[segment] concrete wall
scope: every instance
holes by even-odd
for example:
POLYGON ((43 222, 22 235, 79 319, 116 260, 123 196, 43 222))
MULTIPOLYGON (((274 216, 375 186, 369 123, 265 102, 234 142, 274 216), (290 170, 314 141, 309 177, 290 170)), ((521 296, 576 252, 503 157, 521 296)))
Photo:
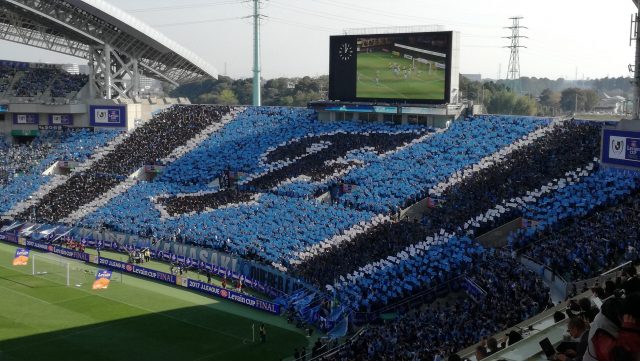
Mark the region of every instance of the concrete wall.
MULTIPOLYGON (((86 103, 70 104, 46 104, 12 103, 8 104, 9 108, 8 112, 4 113, 4 120, 0 122, 0 133, 6 134, 10 134, 12 130, 31 131, 39 130, 39 126, 49 125, 49 114, 73 114, 73 127, 90 127, 89 107, 92 105, 122 105, 126 106, 127 120, 127 130, 132 130, 143 122, 150 120, 155 112, 165 109, 180 102, 176 99, 166 99, 155 99, 153 104, 149 101, 143 98, 138 104, 130 100, 123 101, 96 99, 86 103), (39 124, 13 124, 13 120, 14 114, 39 113, 39 124)), ((112 126, 104 129, 114 129, 112 126)))
POLYGON ((486 247, 495 248, 500 248, 506 246, 507 242, 507 238, 509 234, 519 229, 522 223, 522 219, 523 218, 519 217, 478 237, 476 239, 479 243, 486 247))

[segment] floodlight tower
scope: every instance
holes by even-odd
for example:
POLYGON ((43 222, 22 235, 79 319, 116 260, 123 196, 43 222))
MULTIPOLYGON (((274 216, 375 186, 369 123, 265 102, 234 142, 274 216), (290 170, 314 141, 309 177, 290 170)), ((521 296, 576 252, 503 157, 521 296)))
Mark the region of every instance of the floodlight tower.
POLYGON ((520 74, 519 51, 520 48, 527 48, 524 46, 520 45, 520 38, 527 38, 526 36, 520 35, 520 29, 528 29, 528 28, 520 25, 520 20, 524 17, 511 17, 512 23, 511 27, 504 27, 511 30, 511 36, 503 37, 511 40, 511 44, 504 47, 510 49, 510 56, 507 75, 507 80, 512 80, 513 90, 518 93, 521 91, 520 86, 520 74))
MULTIPOLYGON (((634 72, 634 82, 633 117, 634 120, 640 120, 640 39, 638 29, 638 24, 640 16, 640 0, 632 0, 632 1, 638 10, 635 14, 632 14, 631 23, 630 45, 631 47, 634 40, 636 45, 634 72)), ((631 65, 630 68, 631 71, 631 65)))
POLYGON ((260 6, 261 0, 253 0, 254 6, 254 12, 253 16, 254 20, 254 48, 253 77, 253 106, 261 106, 261 80, 260 57, 260 19, 261 21, 260 6))

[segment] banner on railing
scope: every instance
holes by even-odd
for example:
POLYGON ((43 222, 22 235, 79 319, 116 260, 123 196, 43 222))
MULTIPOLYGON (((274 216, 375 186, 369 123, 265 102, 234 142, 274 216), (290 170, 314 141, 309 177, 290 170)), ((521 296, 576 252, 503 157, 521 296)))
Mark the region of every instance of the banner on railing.
MULTIPOLYGON (((88 247, 104 249, 111 249, 119 252, 137 249, 149 248, 152 257, 167 262, 180 262, 189 267, 209 270, 212 274, 233 279, 243 278, 245 285, 256 290, 274 297, 278 296, 282 293, 291 293, 302 287, 310 289, 310 286, 272 267, 244 259, 238 256, 208 248, 185 245, 177 242, 155 242, 135 236, 108 231, 99 231, 81 228, 70 228, 59 227, 54 233, 54 237, 47 240, 52 241, 62 233, 88 247)), ((17 222, 13 228, 9 226, 4 228, 2 235, 9 242, 17 243, 18 231, 29 228, 27 224, 17 222)))
POLYGON ((126 106, 118 105, 119 106, 109 105, 89 105, 90 126, 107 127, 127 127, 126 106))
MULTIPOLYGON (((274 314, 280 314, 280 308, 277 304, 241 293, 215 286, 202 282, 189 279, 185 277, 177 277, 172 274, 154 270, 123 262, 106 258, 93 256, 86 253, 72 250, 57 246, 30 240, 26 240, 26 246, 32 248, 87 262, 97 263, 99 265, 167 283, 184 287, 226 299, 234 302, 243 304, 253 308, 274 314)), ((95 287, 97 282, 101 288, 106 288, 109 282, 103 279, 110 280, 112 273, 110 270, 99 270, 94 285, 95 287)), ((29 249, 17 249, 15 260, 19 259, 23 261, 25 256, 28 262, 29 249)))
POLYGON ((463 287, 465 291, 469 296, 473 300, 477 303, 486 297, 487 293, 485 290, 469 278, 465 277, 463 281, 463 287))
POLYGON ((263 300, 244 294, 198 281, 189 279, 187 281, 187 288, 200 291, 222 298, 246 305, 253 308, 271 313, 276 315, 280 314, 280 306, 274 303, 263 300))
POLYGON ((23 114, 15 113, 13 115, 13 124, 38 124, 39 122, 39 114, 35 113, 27 113, 23 114))
POLYGON ((73 125, 73 121, 74 119, 73 114, 49 114, 49 120, 48 125, 52 126, 73 125))
POLYGON ((640 167, 640 132, 625 131, 610 129, 603 129, 602 148, 601 152, 602 156, 602 163, 608 165, 614 165, 639 169, 640 167))
POLYGON ((43 251, 56 254, 61 256, 78 260, 85 262, 90 262, 90 255, 86 253, 69 249, 62 247, 39 242, 31 240, 25 240, 25 246, 32 248, 38 249, 43 251))
POLYGON ((163 282, 172 284, 176 284, 176 276, 172 274, 154 270, 138 266, 128 263, 110 259, 109 258, 99 257, 98 264, 100 265, 145 277, 157 280, 163 282))

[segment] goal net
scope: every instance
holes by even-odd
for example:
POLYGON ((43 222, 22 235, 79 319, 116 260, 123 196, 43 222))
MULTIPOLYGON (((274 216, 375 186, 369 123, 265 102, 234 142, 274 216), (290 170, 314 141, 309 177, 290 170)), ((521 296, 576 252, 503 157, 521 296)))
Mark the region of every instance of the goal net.
POLYGON ((53 255, 48 255, 32 253, 31 257, 32 275, 37 277, 41 277, 53 282, 63 284, 67 286, 82 287, 87 285, 90 287, 95 278, 96 270, 82 262, 67 259, 53 255))

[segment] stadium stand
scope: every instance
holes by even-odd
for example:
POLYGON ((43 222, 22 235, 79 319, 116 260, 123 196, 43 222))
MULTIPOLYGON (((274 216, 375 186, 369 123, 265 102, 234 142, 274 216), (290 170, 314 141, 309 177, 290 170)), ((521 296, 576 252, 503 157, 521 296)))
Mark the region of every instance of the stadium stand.
POLYGON ((429 189, 438 182, 457 171, 475 163, 484 157, 495 152, 540 127, 547 126, 550 122, 544 119, 490 116, 485 116, 454 123, 446 132, 437 134, 425 141, 419 143, 386 157, 367 159, 367 167, 357 168, 343 178, 346 183, 360 186, 341 198, 341 202, 362 209, 368 209, 380 213, 393 212, 427 196, 429 189))
MULTIPOLYGON (((562 220, 583 216, 586 212, 580 212, 581 205, 583 209, 594 208, 598 205, 616 204, 607 208, 601 207, 587 218, 580 219, 559 230, 557 226, 547 230, 541 225, 533 235, 522 231, 511 238, 512 247, 519 249, 531 242, 533 243, 521 251, 528 257, 551 268, 555 272, 569 281, 586 279, 596 276, 625 262, 636 263, 640 260, 638 250, 640 246, 638 228, 634 221, 640 211, 640 198, 637 190, 640 185, 640 177, 609 174, 605 181, 596 183, 584 193, 577 193, 575 189, 571 192, 571 198, 554 203, 545 202, 545 208, 541 207, 537 211, 551 210, 553 215, 547 219, 557 217, 562 220), (575 200, 581 202, 576 205, 575 200), (588 205, 583 202, 589 201, 588 205)), ((534 215, 530 212, 531 219, 542 218, 540 213, 534 215)))
MULTIPOLYGON (((16 204, 26 199, 41 187, 52 181, 53 177, 43 175, 44 171, 57 161, 73 161, 82 162, 92 156, 95 150, 105 144, 118 135, 118 131, 102 130, 93 132, 84 130, 69 132, 44 132, 28 144, 10 144, 5 140, 1 151, 4 161, 2 167, 3 171, 2 184, 2 192, 0 192, 0 211, 6 212, 13 208, 16 204)), ((31 217, 30 213, 27 218, 31 217)))
MULTIPOLYGON (((201 245, 222 246, 238 254, 255 254, 256 243, 267 249, 262 253, 266 261, 279 263, 305 247, 328 238, 357 223, 372 219, 373 213, 354 210, 347 207, 318 205, 314 201, 264 194, 259 197, 241 198, 234 190, 220 191, 207 185, 227 169, 252 173, 264 174, 273 167, 267 158, 261 159, 264 154, 270 154, 280 146, 288 145, 298 146, 301 138, 312 139, 315 145, 314 134, 326 134, 332 132, 370 131, 376 134, 394 131, 413 136, 424 128, 415 126, 399 127, 384 124, 338 123, 323 123, 311 118, 311 111, 282 108, 250 108, 236 116, 235 120, 214 134, 193 151, 168 166, 153 184, 141 184, 134 187, 126 194, 114 199, 112 203, 85 218, 81 223, 93 227, 103 225, 116 230, 164 239, 175 239, 201 245), (213 204, 205 204, 211 209, 206 214, 181 214, 176 218, 162 219, 150 197, 165 198, 169 195, 197 193, 214 194, 219 198, 229 195, 229 201, 250 203, 214 210, 213 204), (191 226, 196 224, 204 224, 204 228, 191 226)), ((344 155, 345 150, 335 147, 324 158, 333 159, 344 155)), ((324 164, 324 159, 316 159, 314 164, 307 164, 302 170, 312 170, 324 164)), ((292 159, 301 151, 298 147, 288 156, 292 159)), ((356 149, 364 145, 355 142, 350 146, 356 149)), ((281 158, 276 152, 272 159, 281 158)))
MULTIPOLYGON (((214 180, 227 169, 250 173, 267 174, 268 168, 275 169, 268 159, 282 159, 275 150, 281 152, 290 151, 288 159, 295 159, 306 145, 319 144, 309 138, 302 144, 300 138, 340 131, 348 132, 358 130, 362 132, 401 131, 420 131, 420 127, 395 128, 382 124, 366 124, 349 122, 333 123, 321 123, 310 119, 308 110, 292 110, 284 108, 270 108, 254 109, 250 108, 186 156, 168 166, 164 173, 155 182, 158 188, 146 185, 136 186, 128 193, 141 192, 137 195, 126 194, 121 196, 130 200, 117 199, 113 201, 118 207, 109 205, 83 220, 83 224, 90 226, 109 225, 121 231, 172 239, 178 229, 182 230, 177 238, 183 241, 213 246, 220 245, 223 240, 232 251, 244 254, 249 252, 246 245, 272 238, 276 229, 295 229, 298 225, 308 227, 310 237, 296 237, 290 240, 279 240, 283 245, 274 244, 278 252, 265 251, 266 259, 276 263, 285 263, 295 254, 319 242, 373 217, 371 212, 350 210, 349 204, 329 208, 320 206, 304 207, 319 212, 313 217, 285 218, 268 222, 276 227, 258 227, 260 231, 254 230, 250 223, 238 229, 220 225, 219 220, 228 218, 222 215, 237 211, 229 209, 218 210, 207 215, 180 215, 175 222, 171 219, 161 222, 149 200, 152 196, 156 202, 172 194, 201 192, 202 197, 223 197, 215 203, 206 203, 203 207, 214 208, 227 202, 226 196, 235 201, 248 202, 257 200, 250 197, 239 197, 230 190, 220 192, 215 188, 210 188, 205 184, 214 180), (324 214, 333 219, 346 217, 344 223, 328 232, 315 232, 323 222, 324 214), (208 236, 188 231, 192 227, 178 226, 185 223, 194 224, 207 221, 207 230, 216 230, 208 236), (325 209, 344 209, 343 214, 327 214, 325 209), (242 152, 236 151, 238 142, 242 142, 242 152), (125 207, 128 202, 141 207, 125 207), (133 215, 127 215, 130 209, 137 209, 133 215), (143 212, 150 213, 149 217, 139 216, 143 212), (294 122, 299 125, 292 127, 286 126, 294 122), (248 127, 250 121, 253 127, 248 127)), ((244 219, 270 214, 258 199, 256 204, 238 206, 244 219), (256 213, 256 207, 263 209, 256 213)), ((548 123, 522 120, 524 126, 510 139, 516 139, 539 126, 548 123)), ((298 207, 299 201, 268 196, 270 202, 277 200, 279 205, 292 204, 291 208, 298 207)), ((372 153, 352 152, 353 159, 364 160, 372 158, 372 153)), ((326 189, 326 184, 311 185, 310 193, 326 189)), ((501 118, 493 118, 487 128, 497 127, 501 118)), ((344 151, 335 151, 332 157, 344 156, 344 151)), ((283 195, 288 193, 277 188, 273 193, 283 195)), ((402 152, 416 145, 410 144, 397 152, 402 152)), ((352 148, 357 149, 361 145, 354 141, 352 148)), ((290 183, 283 185, 284 189, 290 189, 290 183)), ((474 126, 484 124, 481 119, 474 126)), ((427 134, 425 139, 435 135, 427 134)))
POLYGON ((17 97, 34 97, 46 95, 53 97, 70 97, 72 93, 78 92, 88 81, 88 76, 83 74, 75 75, 56 68, 34 68, 25 69, 17 72, 12 68, 5 68, 3 74, 12 74, 16 79, 10 94, 17 97))
POLYGON ((15 70, 11 68, 8 68, 0 66, 0 96, 4 94, 9 88, 12 80, 15 74, 15 70))
POLYGON ((34 205, 17 216, 24 219, 32 213, 32 207, 37 207, 38 216, 43 220, 53 222, 60 220, 91 201, 126 179, 129 175, 144 165, 157 164, 165 157, 169 156, 175 149, 184 144, 208 126, 221 121, 222 116, 230 111, 229 107, 183 106, 176 106, 157 116, 143 126, 138 128, 114 149, 82 173, 73 175, 64 183, 49 192, 39 201, 40 207, 34 205))
MULTIPOLYGON (((438 206, 427 210, 423 225, 412 224, 407 221, 380 225, 368 232, 357 235, 347 242, 326 248, 295 266, 294 270, 306 279, 320 285, 330 284, 341 275, 346 275, 372 262, 384 259, 389 256, 394 256, 405 248, 438 234, 449 233, 466 233, 475 227, 480 227, 480 222, 470 221, 502 201, 523 195, 572 170, 579 164, 588 164, 597 152, 597 139, 598 129, 589 125, 579 126, 570 125, 560 125, 557 131, 550 132, 546 137, 540 138, 522 149, 515 152, 498 165, 491 166, 478 172, 444 193, 438 206), (555 159, 554 167, 548 167, 548 159, 555 159), (567 152, 566 149, 580 149, 576 152, 567 152)), ((504 208, 503 217, 513 215, 504 208)), ((500 217, 495 216, 492 222, 499 224, 500 217)))
MULTIPOLYGON (((343 337, 351 323, 377 317, 382 310, 404 311, 392 322, 367 326, 357 340, 348 344, 328 359, 438 359, 472 345, 483 338, 515 325, 552 306, 550 291, 537 274, 525 268, 518 257, 523 255, 549 268, 569 281, 580 281, 629 261, 638 263, 638 228, 634 221, 640 211, 640 175, 601 170, 597 164, 601 125, 596 123, 487 115, 453 123, 449 129, 436 131, 425 126, 351 122, 319 122, 311 110, 274 107, 236 108, 209 106, 173 106, 124 136, 113 131, 44 133, 26 146, 0 142, 0 154, 6 160, 0 167, 0 210, 26 220, 32 218, 52 223, 78 221, 80 226, 217 249, 271 265, 316 286, 279 299, 301 323, 318 323, 332 337, 343 337), (495 249, 479 244, 473 237, 522 216, 523 226, 510 237, 506 249, 495 249), (80 163, 69 177, 41 175, 57 160, 72 160, 80 163), (131 174, 148 165, 163 166, 164 171, 149 183, 130 179, 131 174), (419 309, 404 310, 397 303, 432 291, 419 309), (404 210, 426 200, 427 207, 416 211, 416 219, 399 219, 404 210)), ((51 69, 30 69, 16 79, 15 94, 40 95, 52 88, 51 96, 65 96, 82 85, 83 79, 61 76, 51 69)))
MULTIPOLYGON (((332 360, 351 359, 355 360, 402 359, 434 360, 437 355, 443 357, 456 352, 476 342, 485 336, 490 335, 522 321, 545 309, 549 302, 548 288, 531 272, 523 268, 518 262, 507 255, 496 254, 489 256, 484 261, 480 258, 468 263, 461 268, 451 268, 452 273, 465 272, 486 291, 486 295, 473 299, 463 293, 455 297, 426 304, 421 309, 411 310, 386 324, 370 326, 357 340, 335 355, 332 360)), ((395 280, 404 280, 401 276, 395 280)))

